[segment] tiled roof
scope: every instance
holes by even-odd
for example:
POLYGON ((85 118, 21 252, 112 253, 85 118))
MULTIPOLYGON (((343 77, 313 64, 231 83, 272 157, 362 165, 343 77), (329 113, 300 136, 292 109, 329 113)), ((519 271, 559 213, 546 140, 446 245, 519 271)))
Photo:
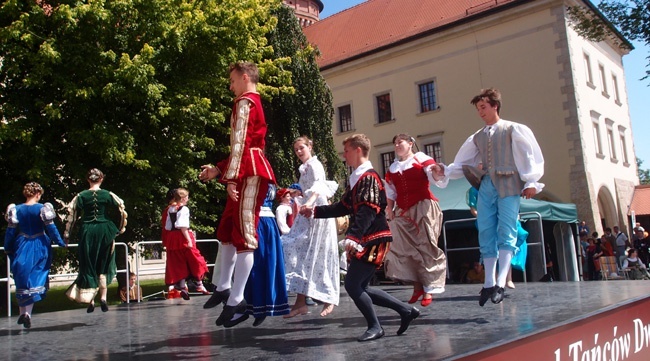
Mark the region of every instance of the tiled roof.
POLYGON ((454 23, 486 14, 501 7, 531 0, 369 0, 324 19, 304 29, 305 34, 310 43, 315 44, 321 52, 321 57, 318 62, 321 69, 404 41, 434 32, 454 23))
POLYGON ((634 211, 636 215, 650 215, 650 185, 641 185, 636 187, 634 193, 630 208, 630 212, 634 211))

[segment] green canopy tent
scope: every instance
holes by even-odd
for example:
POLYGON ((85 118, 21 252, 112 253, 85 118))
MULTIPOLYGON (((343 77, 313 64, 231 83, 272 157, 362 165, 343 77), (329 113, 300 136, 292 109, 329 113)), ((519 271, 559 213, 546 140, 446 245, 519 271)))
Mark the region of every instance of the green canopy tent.
MULTIPOLYGON (((545 239, 547 239, 556 260, 554 266, 559 274, 559 280, 577 281, 579 279, 576 252, 579 246, 576 242, 575 234, 578 219, 576 206, 572 204, 551 202, 532 199, 521 199, 520 215, 523 220, 539 220, 535 222, 528 222, 527 230, 531 233, 529 237, 529 245, 539 245, 537 252, 529 249, 527 269, 530 273, 531 279, 537 279, 539 274, 545 272, 546 266, 545 239)), ((444 216, 442 237, 446 249, 448 244, 450 248, 445 250, 449 258, 450 250, 470 251, 474 249, 474 254, 469 257, 475 257, 478 253, 478 239, 474 221, 467 200, 467 193, 471 186, 465 178, 450 180, 446 188, 442 188, 432 185, 431 190, 438 199, 444 216)))

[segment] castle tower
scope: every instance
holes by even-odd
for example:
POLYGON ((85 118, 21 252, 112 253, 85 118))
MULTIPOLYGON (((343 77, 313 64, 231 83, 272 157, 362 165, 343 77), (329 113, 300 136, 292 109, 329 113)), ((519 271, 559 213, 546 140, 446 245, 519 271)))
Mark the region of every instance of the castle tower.
POLYGON ((293 8, 296 16, 299 20, 301 27, 306 27, 318 21, 319 21, 319 13, 323 10, 324 6, 322 1, 318 0, 283 0, 285 5, 293 8))

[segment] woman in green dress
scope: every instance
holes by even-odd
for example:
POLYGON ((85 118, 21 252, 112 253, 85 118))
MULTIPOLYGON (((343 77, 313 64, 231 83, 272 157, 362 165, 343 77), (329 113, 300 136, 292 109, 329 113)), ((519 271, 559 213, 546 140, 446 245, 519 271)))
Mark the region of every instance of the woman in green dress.
POLYGON ((100 188, 105 176, 99 169, 93 168, 88 173, 87 178, 90 188, 79 193, 68 206, 68 220, 64 237, 68 239, 76 221, 80 220, 78 256, 79 262, 79 274, 67 293, 69 298, 80 303, 88 303, 87 313, 94 312, 94 300, 99 289, 101 308, 103 312, 109 311, 106 303, 107 293, 107 285, 111 283, 116 274, 116 268, 114 248, 114 238, 125 231, 127 214, 125 210, 124 203, 118 196, 111 192, 100 188), (114 208, 120 213, 119 224, 115 224, 106 214, 114 208))

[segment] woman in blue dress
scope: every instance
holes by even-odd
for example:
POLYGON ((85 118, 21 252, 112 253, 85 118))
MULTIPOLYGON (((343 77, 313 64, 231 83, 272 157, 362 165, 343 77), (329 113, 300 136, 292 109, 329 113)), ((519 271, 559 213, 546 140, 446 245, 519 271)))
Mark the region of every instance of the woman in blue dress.
POLYGON ((270 185, 266 198, 261 208, 257 232, 259 239, 259 245, 254 254, 254 264, 244 293, 248 306, 248 313, 253 315, 255 319, 253 326, 258 326, 265 320, 266 316, 288 315, 290 311, 286 287, 283 251, 280 233, 272 208, 273 201, 276 193, 275 186, 270 185))
POLYGON ((8 223, 4 244, 5 252, 9 255, 11 268, 16 288, 16 295, 20 311, 20 315, 17 323, 22 324, 24 328, 31 328, 31 316, 34 303, 44 298, 47 288, 47 282, 52 260, 51 244, 52 240, 62 247, 66 246, 54 224, 56 215, 50 203, 39 203, 44 190, 38 183, 30 182, 23 187, 23 194, 26 199, 25 203, 17 205, 13 204, 9 205, 5 216, 8 223))

